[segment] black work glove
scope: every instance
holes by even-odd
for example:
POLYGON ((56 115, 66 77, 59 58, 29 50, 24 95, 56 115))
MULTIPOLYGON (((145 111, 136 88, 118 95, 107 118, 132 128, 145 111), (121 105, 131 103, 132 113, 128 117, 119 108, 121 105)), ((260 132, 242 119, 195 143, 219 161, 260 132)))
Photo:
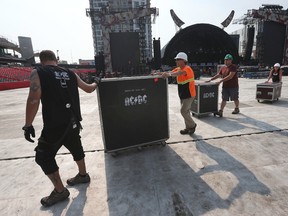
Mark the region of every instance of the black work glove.
POLYGON ((94 81, 97 85, 98 86, 99 85, 101 81, 101 77, 97 77, 97 75, 94 80, 94 81))
POLYGON ((30 142, 34 143, 34 140, 32 140, 30 136, 32 136, 34 138, 35 136, 35 131, 33 126, 32 125, 30 126, 25 126, 22 128, 24 131, 24 135, 26 140, 30 142))

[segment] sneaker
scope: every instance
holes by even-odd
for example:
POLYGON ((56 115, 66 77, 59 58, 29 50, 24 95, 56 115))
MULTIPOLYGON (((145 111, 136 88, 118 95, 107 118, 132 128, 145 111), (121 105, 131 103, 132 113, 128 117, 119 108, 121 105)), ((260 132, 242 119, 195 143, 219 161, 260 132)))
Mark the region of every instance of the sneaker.
POLYGON ((76 176, 67 180, 67 184, 70 186, 73 186, 77 184, 88 183, 90 182, 90 177, 88 173, 84 176, 80 176, 79 172, 76 176))
POLYGON ((239 108, 235 108, 233 112, 231 113, 234 114, 238 114, 240 112, 239 108))
POLYGON ((214 116, 216 116, 216 115, 220 117, 223 117, 223 111, 221 110, 217 111, 219 112, 214 113, 214 116))
POLYGON ((44 207, 48 207, 53 205, 58 202, 62 201, 68 198, 70 194, 70 193, 67 188, 64 188, 64 191, 60 193, 58 192, 54 189, 49 196, 45 197, 41 199, 41 203, 44 207))

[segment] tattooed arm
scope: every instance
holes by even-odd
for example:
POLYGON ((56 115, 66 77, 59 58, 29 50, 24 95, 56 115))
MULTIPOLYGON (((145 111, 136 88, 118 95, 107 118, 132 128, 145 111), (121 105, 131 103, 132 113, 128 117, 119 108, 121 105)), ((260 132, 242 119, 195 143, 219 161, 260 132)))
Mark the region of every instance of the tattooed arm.
POLYGON ((31 126, 36 115, 39 107, 41 96, 41 89, 40 80, 36 69, 33 69, 30 76, 30 87, 29 94, 27 99, 26 108, 26 117, 25 126, 31 126))
POLYGON ((90 93, 94 91, 97 87, 97 84, 95 83, 89 84, 81 80, 81 79, 75 72, 75 74, 77 78, 78 87, 82 89, 84 91, 88 93, 90 93))

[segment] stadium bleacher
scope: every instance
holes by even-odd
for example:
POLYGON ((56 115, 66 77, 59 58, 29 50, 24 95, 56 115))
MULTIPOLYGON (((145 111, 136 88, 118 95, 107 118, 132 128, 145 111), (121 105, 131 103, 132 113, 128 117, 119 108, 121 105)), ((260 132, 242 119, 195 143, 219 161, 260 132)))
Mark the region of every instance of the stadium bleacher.
POLYGON ((30 67, 0 67, 0 91, 2 90, 6 90, 11 89, 28 87, 30 83, 29 80, 30 73, 32 70, 32 68, 30 67))
POLYGON ((28 67, 0 67, 0 82, 15 82, 20 81, 29 80, 30 73, 32 70, 32 68, 28 67))
MULTIPOLYGON (((33 68, 31 67, 14 67, 2 66, 4 67, 0 67, 0 91, 3 90, 13 89, 18 88, 22 88, 29 87, 30 83, 29 78, 30 78, 30 74, 33 68)), ((73 71, 77 74, 78 74, 80 78, 86 82, 90 83, 93 81, 96 71, 95 69, 70 69, 73 71)))

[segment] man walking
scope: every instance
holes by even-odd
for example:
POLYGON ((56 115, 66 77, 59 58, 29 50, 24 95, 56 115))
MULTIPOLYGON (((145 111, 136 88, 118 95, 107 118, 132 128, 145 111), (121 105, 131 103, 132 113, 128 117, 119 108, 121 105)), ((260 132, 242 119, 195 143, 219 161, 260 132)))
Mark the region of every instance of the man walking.
POLYGON ((182 116, 183 116, 185 124, 185 128, 182 130, 180 130, 181 135, 188 134, 192 135, 195 131, 197 125, 192 118, 191 113, 191 106, 194 99, 196 95, 196 91, 194 79, 194 73, 191 67, 187 65, 188 61, 188 59, 187 54, 183 52, 179 52, 176 56, 175 58, 177 67, 171 71, 165 72, 160 72, 155 74, 161 75, 165 78, 170 77, 176 77, 177 82, 178 86, 178 93, 180 100, 181 104, 181 108, 180 111, 182 116))
POLYGON ((42 206, 50 206, 69 197, 70 193, 67 188, 63 185, 59 172, 59 168, 56 162, 55 157, 62 144, 68 149, 77 165, 79 172, 75 177, 67 180, 67 185, 73 185, 81 183, 86 183, 90 182, 90 178, 87 172, 84 159, 85 155, 83 149, 79 133, 81 128, 80 120, 82 120, 80 108, 80 103, 78 87, 88 93, 92 92, 97 88, 97 83, 89 84, 84 82, 73 72, 67 69, 57 66, 57 59, 54 53, 49 50, 44 50, 39 55, 42 66, 32 70, 30 77, 30 88, 26 106, 26 121, 23 128, 25 137, 29 142, 35 142, 30 138, 35 136, 35 132, 32 124, 37 113, 41 100, 42 108, 43 128, 36 149, 35 161, 52 182, 54 189, 50 195, 41 199, 42 206))
POLYGON ((222 67, 217 74, 208 81, 209 82, 216 79, 221 77, 222 78, 219 82, 219 85, 222 81, 223 82, 222 89, 222 100, 220 110, 216 114, 220 117, 224 116, 223 115, 223 111, 226 105, 227 101, 230 101, 228 100, 234 101, 235 107, 234 112, 233 110, 232 114, 237 114, 240 112, 239 107, 239 88, 237 70, 236 65, 232 63, 233 59, 233 58, 231 54, 227 54, 224 59, 225 66, 222 67))

